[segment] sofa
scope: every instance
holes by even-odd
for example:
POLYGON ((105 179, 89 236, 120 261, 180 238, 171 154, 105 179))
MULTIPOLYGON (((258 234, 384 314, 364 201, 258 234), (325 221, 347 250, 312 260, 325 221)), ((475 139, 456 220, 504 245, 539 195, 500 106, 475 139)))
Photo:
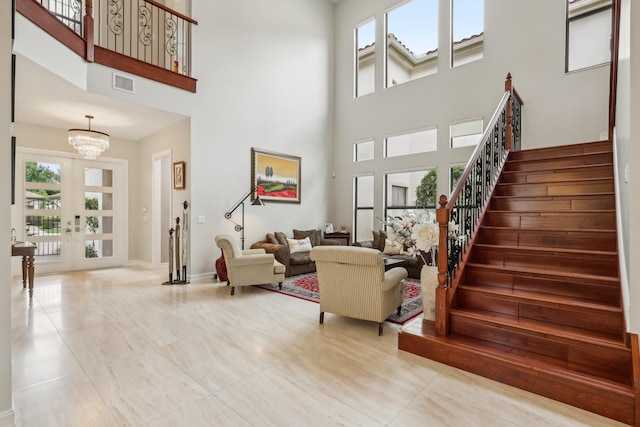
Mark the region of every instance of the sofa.
MULTIPOLYGON (((401 253, 397 248, 393 247, 391 243, 387 238, 386 232, 382 230, 378 231, 372 231, 373 239, 371 240, 356 241, 353 246, 365 247, 375 249, 383 253, 384 258, 385 257, 404 260, 404 263, 400 265, 407 270, 409 278, 420 279, 421 270, 424 265, 423 259, 419 256, 414 256, 401 253)), ((430 257, 430 254, 422 254, 426 258, 430 257)))
POLYGON ((328 239, 324 238, 321 230, 299 230, 293 229, 293 238, 287 237, 286 233, 280 232, 270 233, 266 234, 265 239, 252 244, 250 249, 264 249, 266 253, 273 254, 276 260, 285 266, 285 277, 301 274, 315 272, 316 268, 315 262, 311 260, 309 254, 311 249, 316 246, 337 246, 341 244, 338 240, 328 239))

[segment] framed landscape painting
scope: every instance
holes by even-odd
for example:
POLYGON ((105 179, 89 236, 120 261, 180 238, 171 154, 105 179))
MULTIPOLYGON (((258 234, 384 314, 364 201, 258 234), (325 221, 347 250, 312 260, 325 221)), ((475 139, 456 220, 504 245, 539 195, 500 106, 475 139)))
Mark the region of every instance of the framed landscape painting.
POLYGON ((251 150, 251 186, 257 188, 256 192, 252 193, 252 200, 258 195, 262 199, 266 201, 292 203, 300 203, 301 199, 300 179, 301 175, 301 158, 289 155, 265 151, 253 148, 251 150))

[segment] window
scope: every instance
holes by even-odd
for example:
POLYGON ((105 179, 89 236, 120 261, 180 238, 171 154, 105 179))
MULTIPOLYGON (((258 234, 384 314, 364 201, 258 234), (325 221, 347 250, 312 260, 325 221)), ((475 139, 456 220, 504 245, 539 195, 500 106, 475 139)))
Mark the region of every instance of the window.
POLYGON ((355 232, 354 241, 369 239, 374 228, 374 176, 359 176, 354 178, 354 228, 355 232))
POLYGON ((612 11, 611 0, 567 0, 566 61, 565 71, 568 72, 608 63, 610 59, 610 46, 612 11))
POLYGON ((464 172, 465 166, 463 165, 458 165, 456 166, 452 166, 450 169, 450 179, 449 186, 450 194, 453 193, 453 192, 457 185, 461 177, 464 172))
POLYGON ((375 91, 375 18, 355 28, 355 96, 358 97, 375 91))
POLYGON ((451 66, 454 67, 478 60, 483 58, 484 5, 484 0, 451 0, 451 14, 452 18, 451 27, 452 42, 451 45, 451 66))
POLYGON ((357 162, 374 159, 374 139, 356 143, 354 145, 353 161, 357 162))
POLYGON ((393 136, 389 136, 385 138, 385 157, 392 157, 412 154, 426 152, 432 152, 437 150, 437 128, 431 126, 431 128, 409 133, 401 134, 393 136))
POLYGON ((392 216, 401 216, 406 211, 412 212, 423 211, 429 211, 435 213, 437 188, 437 171, 434 169, 427 170, 395 173, 385 175, 385 186, 386 190, 385 197, 386 202, 385 211, 385 217, 392 216))
POLYGON ((432 74, 437 73, 438 45, 438 0, 412 0, 386 13, 386 88, 432 74))
POLYGON ((458 122, 450 124, 450 134, 451 148, 456 148, 470 146, 474 146, 479 143, 483 133, 483 122, 482 118, 477 118, 458 122))

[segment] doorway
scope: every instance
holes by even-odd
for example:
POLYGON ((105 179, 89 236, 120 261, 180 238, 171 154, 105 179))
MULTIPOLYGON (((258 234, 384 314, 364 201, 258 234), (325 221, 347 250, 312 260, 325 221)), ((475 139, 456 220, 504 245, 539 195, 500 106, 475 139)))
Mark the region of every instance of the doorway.
POLYGON ((38 271, 45 273, 121 266, 128 260, 127 181, 127 160, 113 159, 85 160, 60 153, 44 152, 37 149, 17 152, 16 169, 19 178, 16 187, 19 228, 16 233, 18 240, 33 242, 37 245, 35 257, 38 271))

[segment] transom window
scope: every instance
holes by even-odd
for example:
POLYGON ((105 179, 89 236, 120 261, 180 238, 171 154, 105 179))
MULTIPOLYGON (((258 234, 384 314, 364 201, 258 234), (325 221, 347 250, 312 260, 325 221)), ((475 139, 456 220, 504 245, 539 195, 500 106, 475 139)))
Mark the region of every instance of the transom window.
POLYGON ((385 14, 386 20, 386 88, 429 75, 437 73, 438 47, 438 0, 411 0, 402 4, 385 14))
POLYGON ((385 157, 392 157, 420 153, 437 151, 437 127, 430 127, 417 131, 404 133, 392 136, 385 137, 385 157))
POLYGON ((374 159, 374 139, 364 141, 355 143, 354 145, 353 160, 355 162, 370 160, 374 159))
POLYGON ((374 18, 355 28, 354 34, 355 40, 355 97, 366 95, 375 91, 375 22, 374 18))
POLYGON ((451 0, 451 41, 451 66, 454 67, 478 60, 483 58, 484 15, 484 0, 451 0))
POLYGON ((450 126, 450 143, 451 148, 456 148, 470 146, 474 146, 479 143, 483 133, 483 118, 475 118, 453 123, 450 126))
POLYGON ((566 62, 565 71, 569 72, 609 63, 611 56, 610 47, 612 12, 611 0, 566 0, 567 13, 566 48, 566 62))

